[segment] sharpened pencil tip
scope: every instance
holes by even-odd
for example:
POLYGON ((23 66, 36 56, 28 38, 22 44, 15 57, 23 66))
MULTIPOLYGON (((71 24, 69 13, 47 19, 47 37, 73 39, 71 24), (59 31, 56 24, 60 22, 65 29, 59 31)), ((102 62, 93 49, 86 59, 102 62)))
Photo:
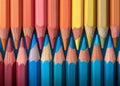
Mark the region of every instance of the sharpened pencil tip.
POLYGON ((72 35, 70 38, 69 46, 74 49, 75 47, 74 39, 72 35))
POLYGON ((24 40, 22 36, 20 43, 20 47, 24 47, 24 40))
POLYGON ((107 47, 109 48, 113 47, 112 39, 110 35, 108 39, 108 43, 107 47))
POLYGON ((6 46, 6 40, 5 39, 1 39, 3 50, 5 50, 6 46))
POLYGON ((84 36, 83 38, 81 48, 81 50, 85 50, 87 47, 86 40, 84 36))
POLYGON ((92 37, 88 36, 87 37, 88 43, 88 47, 91 48, 92 41, 92 37))
POLYGON ((31 48, 30 47, 31 38, 27 36, 25 37, 27 49, 31 48))
POLYGON ((46 34, 44 42, 44 46, 47 46, 49 43, 49 36, 46 34))
POLYGON ((37 44, 37 40, 35 35, 34 33, 32 39, 31 44, 31 48, 32 48, 37 44))
POLYGON ((56 41, 55 52, 58 52, 62 45, 61 37, 59 35, 56 41))
POLYGON ((117 38, 113 38, 114 49, 115 48, 116 48, 118 40, 118 36, 117 38))
POLYGON ((15 49, 18 49, 18 42, 19 44, 18 40, 14 40, 15 49))
POLYGON ((5 50, 11 52, 13 49, 12 45, 12 41, 10 37, 8 40, 7 49, 5 50))
POLYGON ((80 38, 77 38, 75 41, 77 51, 78 49, 79 51, 80 39, 80 38))
POLYGON ((64 50, 68 50, 67 49, 68 40, 67 39, 63 39, 63 42, 64 50))
POLYGON ((94 45, 99 45, 99 37, 97 33, 96 35, 94 45))
POLYGON ((100 36, 101 48, 104 48, 105 40, 106 39, 100 36))

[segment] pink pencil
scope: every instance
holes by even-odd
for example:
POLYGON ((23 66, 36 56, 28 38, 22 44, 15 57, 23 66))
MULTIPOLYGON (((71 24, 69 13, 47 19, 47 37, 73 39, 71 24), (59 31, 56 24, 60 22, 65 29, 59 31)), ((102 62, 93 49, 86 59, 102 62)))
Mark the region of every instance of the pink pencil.
POLYGON ((43 41, 46 30, 47 25, 46 21, 47 23, 47 17, 46 19, 47 15, 47 0, 35 0, 35 23, 36 31, 39 43, 40 49, 42 49, 43 41))

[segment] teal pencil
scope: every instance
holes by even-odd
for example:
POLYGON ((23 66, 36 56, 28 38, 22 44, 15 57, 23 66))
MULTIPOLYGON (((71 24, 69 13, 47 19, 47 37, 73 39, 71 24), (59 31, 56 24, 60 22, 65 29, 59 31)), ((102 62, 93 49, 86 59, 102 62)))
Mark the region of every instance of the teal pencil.
POLYGON ((116 86, 116 82, 115 80, 116 76, 115 78, 116 70, 116 57, 114 51, 112 40, 111 35, 110 37, 109 35, 107 48, 104 61, 104 86, 116 86))
POLYGON ((45 36, 45 37, 43 49, 41 59, 41 86, 53 86, 52 83, 53 85, 52 80, 52 62, 53 64, 52 59, 52 54, 51 50, 50 43, 48 35, 45 36))
POLYGON ((80 49, 79 58, 79 62, 78 60, 79 64, 79 86, 89 86, 90 82, 90 57, 88 49, 87 44, 85 37, 84 37, 82 41, 82 44, 80 49))
POLYGON ((65 58, 62 45, 62 41, 60 36, 58 36, 56 43, 55 49, 54 62, 54 86, 65 86, 65 58))
POLYGON ((66 60, 66 85, 69 86, 76 86, 77 84, 77 54, 76 53, 74 40, 73 36, 71 36, 69 44, 68 49, 66 60))
POLYGON ((95 40, 92 53, 91 62, 91 86, 103 86, 103 58, 101 50, 100 45, 98 34, 97 34, 95 38, 95 40))

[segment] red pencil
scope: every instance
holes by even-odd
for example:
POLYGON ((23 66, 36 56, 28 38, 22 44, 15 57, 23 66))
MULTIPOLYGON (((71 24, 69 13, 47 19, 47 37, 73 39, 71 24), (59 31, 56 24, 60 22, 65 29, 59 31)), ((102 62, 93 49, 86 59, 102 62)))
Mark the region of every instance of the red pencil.
POLYGON ((16 63, 16 85, 19 86, 26 86, 27 84, 27 56, 26 51, 24 47, 24 41, 22 37, 21 39, 20 48, 19 49, 17 58, 16 63))
POLYGON ((14 51, 12 45, 11 38, 9 38, 7 47, 5 55, 4 64, 4 86, 16 86, 15 79, 16 81, 15 76, 16 71, 15 66, 15 58, 14 51))
POLYGON ((3 80, 4 82, 3 77, 4 77, 3 74, 4 74, 3 71, 4 73, 3 69, 4 65, 2 55, 0 51, 0 86, 3 86, 3 80))

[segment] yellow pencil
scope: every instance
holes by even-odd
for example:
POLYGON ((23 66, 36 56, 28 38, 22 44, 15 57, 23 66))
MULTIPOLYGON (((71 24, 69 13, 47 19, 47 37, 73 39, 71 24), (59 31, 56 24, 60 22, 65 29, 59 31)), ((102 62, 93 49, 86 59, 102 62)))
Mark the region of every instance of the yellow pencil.
POLYGON ((98 32, 100 37, 101 45, 102 49, 104 46, 105 38, 106 38, 109 27, 109 0, 98 0, 97 3, 97 24, 98 32))
POLYGON ((97 13, 96 15, 97 11, 96 13, 97 9, 96 10, 97 6, 96 3, 97 5, 97 0, 84 0, 84 24, 87 37, 89 49, 91 46, 92 41, 96 26, 96 17, 97 13))
POLYGON ((79 49, 80 41, 82 35, 83 27, 83 5, 84 7, 83 3, 84 5, 84 0, 72 0, 72 29, 73 33, 76 46, 77 50, 79 49))

